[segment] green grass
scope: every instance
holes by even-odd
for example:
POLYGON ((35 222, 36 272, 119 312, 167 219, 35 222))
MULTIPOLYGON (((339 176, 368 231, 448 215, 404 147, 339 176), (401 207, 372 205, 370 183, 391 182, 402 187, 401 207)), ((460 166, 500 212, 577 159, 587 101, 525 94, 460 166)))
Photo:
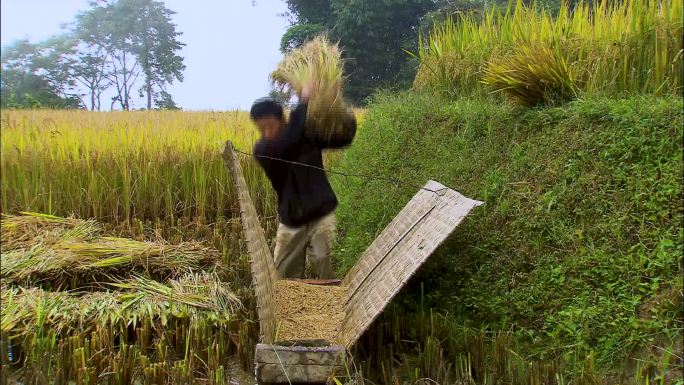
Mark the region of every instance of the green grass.
POLYGON ((332 178, 341 203, 338 211, 340 234, 336 252, 342 274, 427 179, 434 179, 470 197, 485 201, 485 205, 475 210, 403 291, 400 300, 406 315, 418 310, 420 284, 425 286, 425 306, 449 313, 454 322, 480 330, 512 332, 518 351, 530 360, 560 359, 570 373, 580 373, 589 363, 600 372, 625 372, 647 348, 671 350, 671 342, 681 340, 682 173, 682 99, 633 96, 622 100, 598 98, 575 101, 563 107, 529 110, 480 99, 462 99, 449 103, 421 94, 379 95, 369 110, 355 144, 344 155, 337 169, 362 174, 391 175, 406 181, 404 185, 339 177, 332 178))

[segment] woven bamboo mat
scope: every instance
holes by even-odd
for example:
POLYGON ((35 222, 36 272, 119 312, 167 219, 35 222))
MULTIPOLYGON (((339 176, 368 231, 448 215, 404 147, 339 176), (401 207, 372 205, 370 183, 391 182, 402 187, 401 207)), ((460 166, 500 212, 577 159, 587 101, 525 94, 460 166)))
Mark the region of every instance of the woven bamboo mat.
MULTIPOLYGON (((483 203, 469 198, 434 181, 429 181, 409 202, 373 242, 341 282, 348 292, 344 307, 344 316, 337 341, 349 348, 379 315, 409 279, 434 251, 453 231, 471 210, 483 203)), ((227 142, 223 155, 232 176, 238 195, 245 238, 251 260, 251 264, 259 317, 262 343, 274 343, 276 325, 275 314, 275 266, 237 157, 231 143, 227 142)))
POLYGON ((345 308, 345 315, 338 338, 343 345, 350 347, 372 323, 408 280, 435 250, 453 231, 472 209, 482 204, 482 202, 470 199, 434 181, 429 181, 409 202, 368 248, 346 276, 342 284, 348 288, 348 296, 345 308))
POLYGON ((241 216, 246 244, 251 260, 252 277, 257 301, 257 310, 260 324, 261 342, 266 343, 272 343, 275 336, 275 297, 274 293, 275 269, 273 258, 267 242, 254 205, 249 193, 239 160, 230 141, 228 141, 222 155, 228 167, 238 194, 241 216))

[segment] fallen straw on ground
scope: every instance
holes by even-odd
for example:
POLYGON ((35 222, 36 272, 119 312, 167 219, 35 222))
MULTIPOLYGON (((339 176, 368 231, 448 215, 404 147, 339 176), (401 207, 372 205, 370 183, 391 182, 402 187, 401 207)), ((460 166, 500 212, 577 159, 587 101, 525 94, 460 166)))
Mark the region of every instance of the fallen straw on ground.
POLYGON ((115 378, 106 376, 124 374, 117 383, 165 384, 183 374, 182 380, 174 383, 197 383, 196 379, 224 375, 228 356, 240 351, 236 344, 252 345, 244 318, 246 312, 232 285, 221 279, 226 271, 220 263, 220 253, 195 241, 172 245, 160 240, 156 242, 142 242, 124 238, 106 237, 100 225, 95 221, 28 213, 20 216, 2 215, 2 252, 0 258, 0 345, 16 358, 1 353, 2 365, 21 362, 18 375, 22 383, 44 383, 49 375, 57 383, 85 384, 83 378, 115 378))
POLYGON ((23 212, 19 215, 2 214, 0 221, 0 238, 3 250, 28 249, 38 244, 51 244, 63 239, 80 240, 89 240, 102 234, 102 226, 94 220, 85 220, 73 218, 66 218, 39 213, 23 212))
POLYGON ((137 277, 125 282, 102 284, 119 290, 84 293, 58 291, 54 292, 42 289, 2 286, 1 299, 2 308, 0 330, 13 336, 18 336, 32 333, 36 327, 46 326, 60 333, 91 329, 97 327, 124 325, 135 325, 146 320, 153 324, 159 323, 163 326, 169 318, 189 318, 195 321, 202 319, 209 319, 218 324, 229 322, 242 307, 241 302, 227 284, 221 282, 216 274, 190 274, 177 280, 170 280, 168 284, 163 284, 147 278, 137 277))
POLYGON ((188 242, 177 245, 172 245, 156 242, 143 242, 122 238, 101 236, 101 229, 97 222, 32 214, 20 216, 3 216, 1 223, 3 231, 0 273, 4 281, 20 284, 30 284, 49 283, 57 287, 75 280, 84 283, 95 281, 105 275, 117 273, 117 270, 125 270, 126 275, 133 273, 147 274, 162 278, 172 278, 198 270, 214 270, 219 264, 220 256, 218 252, 195 242, 188 242))
POLYGON ((277 324, 276 341, 283 341, 325 340, 331 342, 335 342, 344 314, 344 303, 346 292, 344 287, 334 286, 315 285, 291 280, 279 280, 275 282, 276 304, 276 320, 277 324))

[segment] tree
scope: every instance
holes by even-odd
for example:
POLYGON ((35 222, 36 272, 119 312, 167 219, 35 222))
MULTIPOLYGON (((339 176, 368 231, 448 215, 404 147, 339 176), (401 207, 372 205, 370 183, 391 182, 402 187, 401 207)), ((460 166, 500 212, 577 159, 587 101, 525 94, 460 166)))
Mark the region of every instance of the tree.
POLYGON ((34 58, 39 54, 39 50, 37 46, 29 42, 29 39, 21 39, 13 42, 11 45, 3 47, 0 57, 0 61, 2 64, 3 68, 20 68, 28 70, 32 70, 34 58))
POLYGON ((185 45, 176 39, 182 34, 176 31, 176 26, 171 21, 172 10, 166 9, 162 2, 151 0, 120 0, 116 1, 104 1, 92 3, 92 9, 77 15, 77 34, 84 43, 95 50, 103 50, 110 69, 105 77, 114 85, 117 94, 112 102, 119 102, 122 109, 130 109, 131 92, 140 75, 144 76, 144 84, 140 91, 147 98, 147 108, 151 109, 154 96, 163 90, 165 85, 171 83, 176 79, 182 81, 182 72, 185 68, 182 57, 176 53, 185 45))
POLYGON ((290 106, 291 102, 291 96, 289 93, 282 90, 276 87, 273 87, 269 92, 269 96, 271 97, 281 104, 284 108, 288 108, 290 106))
POLYGON ((78 61, 77 53, 76 42, 70 35, 65 34, 52 37, 36 45, 41 53, 33 58, 33 70, 40 73, 62 97, 77 99, 81 106, 85 106, 80 92, 77 87, 74 69, 78 61))
POLYGON ((42 107, 55 108, 75 108, 79 106, 72 98, 68 100, 61 97, 51 89, 49 84, 44 78, 29 72, 16 68, 4 68, 0 70, 0 106, 3 108, 38 108, 42 107))
POLYGON ((445 21, 449 18, 456 19, 460 15, 473 12, 484 11, 488 6, 501 3, 505 6, 509 0, 438 0, 435 9, 425 14, 421 21, 420 31, 427 34, 434 26, 445 21))
POLYGON ((99 46, 80 43, 81 47, 78 51, 78 59, 74 65, 73 70, 73 76, 78 82, 88 90, 90 102, 90 110, 101 110, 101 95, 112 85, 111 76, 108 76, 108 64, 109 54, 103 47, 99 46))
POLYGON ((326 32, 326 29, 323 25, 306 23, 304 24, 297 24, 290 26, 282 38, 281 41, 280 49, 282 53, 287 53, 293 49, 302 45, 307 41, 312 39, 317 36, 326 32))
POLYGON ((91 2, 91 9, 78 14, 71 31, 50 38, 34 45, 25 38, 2 50, 2 106, 88 107, 93 110, 101 108, 101 98, 105 91, 113 87, 116 93, 112 99, 111 109, 117 102, 123 110, 130 109, 134 88, 142 74, 145 83, 138 90, 141 97, 146 96, 148 109, 152 108, 153 102, 159 108, 177 108, 165 86, 176 80, 182 81, 183 58, 176 53, 185 45, 176 40, 180 34, 171 20, 173 12, 165 8, 162 2, 153 0, 100 0, 91 2))
MULTIPOLYGON (((162 2, 150 0, 119 0, 120 5, 132 9, 136 16, 137 23, 136 38, 138 42, 133 52, 139 57, 145 77, 144 91, 147 97, 147 108, 152 109, 152 100, 155 95, 154 86, 158 87, 161 93, 167 93, 162 89, 167 83, 172 83, 174 79, 183 80, 182 72, 185 68, 182 57, 176 54, 185 44, 175 39, 182 34, 176 31, 175 26, 171 21, 171 16, 174 12, 164 7, 162 2)), ((162 95, 160 101, 168 98, 162 95)))
POLYGON ((339 39, 342 44, 347 60, 346 69, 349 79, 346 88, 347 98, 359 104, 376 89, 381 87, 396 86, 403 88, 410 86, 415 72, 415 68, 406 69, 410 57, 404 50, 416 51, 419 22, 424 15, 435 7, 434 0, 387 0, 383 1, 341 0, 334 0, 333 5, 335 20, 333 35, 339 39))
POLYGON ((162 89, 155 97, 155 105, 157 109, 166 110, 180 110, 181 108, 177 105, 173 99, 171 94, 169 94, 166 90, 162 89))
POLYGON ((3 48, 0 60, 1 65, 0 90, 3 107, 22 107, 77 108, 81 106, 80 97, 75 88, 75 84, 68 74, 69 61, 66 57, 62 46, 56 45, 52 40, 44 44, 33 44, 25 39, 20 40, 9 46, 3 48))
POLYGON ((376 88, 390 86, 407 87, 411 84, 417 65, 404 50, 415 51, 420 21, 427 12, 436 9, 438 5, 437 0, 394 0, 374 1, 352 0, 287 0, 288 8, 287 16, 293 24, 284 35, 281 41, 281 50, 285 53, 320 33, 326 33, 334 40, 339 40, 346 59, 345 73, 348 77, 345 93, 346 97, 357 104, 362 103, 376 88))
MULTIPOLYGON (((101 104, 101 96, 112 84, 107 78, 108 73, 107 60, 109 55, 102 47, 88 44, 78 39, 78 35, 74 33, 65 33, 51 38, 40 44, 51 51, 50 55, 45 58, 46 63, 45 68, 52 68, 52 72, 60 75, 64 79, 68 79, 73 87, 79 85, 86 88, 89 98, 89 109, 94 110, 100 110, 101 104)), ((83 106, 87 105, 83 100, 83 106)))
POLYGON ((77 37, 87 45, 96 49, 101 49, 107 53, 108 70, 104 73, 107 79, 116 89, 116 96, 113 100, 112 107, 115 102, 119 102, 121 109, 126 110, 130 109, 131 90, 135 84, 140 74, 140 67, 138 59, 133 52, 135 43, 132 38, 132 33, 135 22, 123 9, 117 6, 118 2, 114 3, 100 2, 102 3, 92 3, 93 8, 77 15, 76 32, 77 37))
POLYGON ((304 24, 309 24, 330 25, 333 18, 332 12, 333 8, 331 0, 287 0, 288 11, 287 15, 293 24, 299 23, 304 24))
POLYGON ((287 0, 288 12, 284 15, 290 20, 291 25, 282 37, 280 49, 282 53, 286 53, 318 35, 327 31, 333 23, 334 19, 332 13, 332 4, 330 0, 287 0))

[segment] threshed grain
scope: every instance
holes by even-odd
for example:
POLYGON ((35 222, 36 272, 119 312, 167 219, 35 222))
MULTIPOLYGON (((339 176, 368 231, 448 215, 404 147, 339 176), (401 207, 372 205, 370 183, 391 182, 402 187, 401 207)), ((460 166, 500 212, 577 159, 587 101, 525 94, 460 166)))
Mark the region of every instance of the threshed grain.
POLYGON ((276 303, 276 341, 285 341, 324 340, 331 342, 335 342, 344 314, 344 303, 346 292, 345 287, 317 285, 289 280, 280 280, 275 283, 276 303))

